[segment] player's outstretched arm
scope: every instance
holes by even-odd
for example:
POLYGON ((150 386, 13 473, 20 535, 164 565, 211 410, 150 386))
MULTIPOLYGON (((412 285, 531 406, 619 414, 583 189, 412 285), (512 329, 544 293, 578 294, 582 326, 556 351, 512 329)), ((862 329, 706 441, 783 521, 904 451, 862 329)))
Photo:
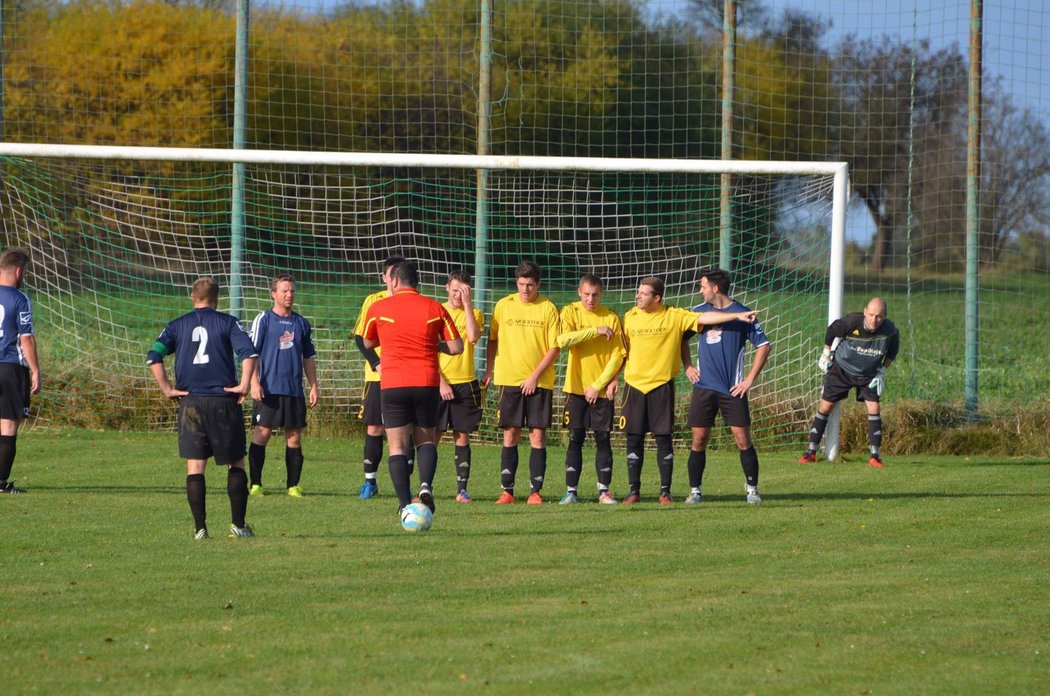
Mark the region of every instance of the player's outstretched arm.
POLYGON ((697 321, 698 325, 712 325, 730 322, 736 320, 752 323, 757 319, 757 310, 751 310, 744 312, 726 312, 710 311, 700 313, 697 321))

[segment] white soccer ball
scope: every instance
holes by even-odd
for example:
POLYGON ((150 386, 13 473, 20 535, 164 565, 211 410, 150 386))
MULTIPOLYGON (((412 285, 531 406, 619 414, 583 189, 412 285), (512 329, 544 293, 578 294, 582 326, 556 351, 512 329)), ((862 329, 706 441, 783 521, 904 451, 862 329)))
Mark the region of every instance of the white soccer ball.
POLYGON ((409 532, 425 532, 431 528, 433 521, 433 514, 427 506, 421 503, 413 503, 404 507, 401 512, 400 518, 403 529, 409 532))

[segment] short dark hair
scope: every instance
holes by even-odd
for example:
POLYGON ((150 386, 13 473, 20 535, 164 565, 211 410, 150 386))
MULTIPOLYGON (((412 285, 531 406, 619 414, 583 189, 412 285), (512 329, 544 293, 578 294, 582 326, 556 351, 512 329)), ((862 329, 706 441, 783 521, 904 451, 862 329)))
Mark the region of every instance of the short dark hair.
POLYGON ((5 250, 0 258, 0 269, 9 270, 27 267, 30 259, 28 251, 22 248, 15 247, 5 250))
POLYGON ((663 280, 655 276, 648 276, 641 279, 639 285, 647 285, 652 287, 654 294, 660 297, 662 301, 664 296, 665 288, 663 280))
POLYGON ((397 279, 401 285, 416 289, 419 284, 419 274, 417 268, 414 263, 406 260, 395 264, 389 271, 389 275, 391 279, 397 279))
POLYGON ((277 274, 273 279, 271 283, 271 292, 275 291, 279 283, 284 282, 290 282, 294 287, 295 283, 293 277, 289 274, 277 274))
POLYGON ((732 282, 730 273, 724 269, 718 268, 710 268, 701 271, 699 277, 701 279, 706 278, 709 284, 715 286, 721 294, 729 296, 731 286, 732 282))
POLYGON ((399 255, 394 255, 386 258, 383 263, 381 270, 381 274, 387 272, 391 267, 404 262, 408 260, 404 257, 399 255))
POLYGON ((448 283, 451 283, 453 280, 458 281, 466 285, 471 286, 472 284, 472 275, 465 269, 459 268, 452 271, 448 274, 448 283))
POLYGON ((515 269, 515 278, 528 278, 540 282, 542 277, 540 265, 531 260, 522 260, 515 269))
POLYGON ((604 285, 602 279, 598 275, 591 273, 586 273, 581 276, 580 283, 581 285, 585 283, 599 288, 600 289, 604 289, 604 285))

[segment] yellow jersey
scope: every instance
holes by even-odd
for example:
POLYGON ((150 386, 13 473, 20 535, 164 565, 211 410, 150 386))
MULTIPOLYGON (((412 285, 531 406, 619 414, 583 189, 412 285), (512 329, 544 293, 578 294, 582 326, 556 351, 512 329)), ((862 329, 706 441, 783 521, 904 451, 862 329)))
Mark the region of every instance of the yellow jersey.
MULTIPOLYGON (((354 330, 354 334, 363 336, 365 328, 367 314, 369 309, 373 303, 381 299, 384 299, 390 296, 389 291, 384 289, 367 296, 363 302, 354 330)), ((364 363, 364 380, 367 382, 380 382, 380 377, 379 373, 373 370, 367 359, 364 363)), ((376 353, 380 355, 380 347, 376 347, 376 353)))
POLYGON ((681 369, 681 344, 687 332, 698 333, 698 321, 700 314, 676 307, 661 306, 657 311, 647 312, 636 307, 628 311, 624 317, 624 331, 628 351, 624 373, 625 383, 645 394, 675 378, 681 369))
POLYGON ((565 393, 583 395, 586 387, 590 386, 597 390, 603 390, 616 375, 627 354, 621 322, 616 312, 604 305, 600 305, 593 311, 584 308, 582 302, 577 301, 563 308, 560 316, 562 332, 558 338, 559 348, 569 348, 563 389, 565 393), (601 326, 608 326, 614 332, 611 340, 599 335, 596 329, 601 326))
MULTIPOLYGON (((517 292, 497 301, 492 314, 488 340, 498 342, 493 372, 493 382, 499 386, 519 386, 535 369, 549 350, 556 348, 559 331, 559 317, 557 309, 553 302, 541 295, 532 303, 522 303, 517 292)), ((537 387, 552 390, 555 384, 555 367, 553 363, 541 374, 537 387)))
MULTIPOLYGON (((451 317, 464 342, 464 350, 460 355, 451 356, 443 353, 439 353, 439 365, 441 374, 449 384, 467 383, 477 379, 475 364, 475 344, 467 340, 466 327, 466 313, 464 309, 454 309, 449 301, 442 304, 451 317)), ((479 330, 479 339, 485 328, 483 312, 477 308, 473 308, 473 314, 479 330)))

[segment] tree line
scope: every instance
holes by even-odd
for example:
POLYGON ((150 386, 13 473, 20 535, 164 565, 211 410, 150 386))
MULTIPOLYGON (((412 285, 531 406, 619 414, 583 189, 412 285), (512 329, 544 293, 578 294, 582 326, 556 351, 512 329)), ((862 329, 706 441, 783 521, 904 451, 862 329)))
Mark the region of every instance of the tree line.
MULTIPOLYGON (((849 163, 854 197, 866 207, 877 232, 866 257, 873 270, 893 265, 905 251, 901 238, 909 231, 911 262, 936 270, 958 270, 963 261, 967 112, 967 58, 958 47, 936 48, 891 37, 848 36, 831 44, 828 20, 791 10, 775 16, 759 3, 746 3, 736 47, 733 153, 739 159, 844 160, 849 163)), ((717 158, 721 144, 721 0, 689 0, 675 16, 655 16, 629 0, 523 0, 495 4, 493 19, 491 153, 498 154, 684 158, 717 158)), ((251 8, 248 127, 248 147, 274 149, 456 153, 477 152, 480 65, 477 0, 393 0, 377 4, 349 3, 310 13, 270 5, 251 8)), ((232 145, 235 19, 231 0, 190 2, 17 0, 5 4, 3 137, 9 141, 205 147, 232 145)), ((1001 263, 1010 244, 1039 243, 1045 259, 1050 208, 1050 136, 1039 116, 1018 107, 993 78, 985 83, 980 242, 982 264, 1001 263)))

